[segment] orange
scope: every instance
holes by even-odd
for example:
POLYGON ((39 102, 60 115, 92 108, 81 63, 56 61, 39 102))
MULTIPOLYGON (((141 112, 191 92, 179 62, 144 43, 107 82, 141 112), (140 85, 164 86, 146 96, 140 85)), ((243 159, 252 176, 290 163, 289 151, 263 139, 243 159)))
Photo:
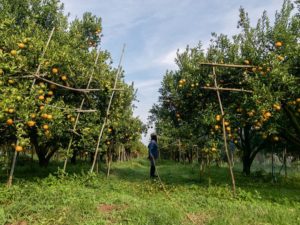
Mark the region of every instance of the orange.
POLYGON ((23 43, 19 43, 18 46, 20 49, 24 49, 25 48, 25 44, 23 43))
POLYGON ((43 95, 40 95, 39 98, 39 100, 44 100, 45 99, 43 95))
POLYGON ((17 51, 15 50, 11 50, 10 54, 13 56, 16 56, 17 55, 17 51))
POLYGON ((249 60, 244 60, 244 64, 249 65, 250 64, 249 60))
POLYGON ((281 47, 282 46, 282 42, 278 41, 275 43, 276 48, 277 47, 281 47))
POLYGON ((7 125, 12 125, 14 123, 12 119, 8 119, 6 122, 7 125))
POLYGON ((215 125, 215 130, 221 129, 220 128, 220 126, 219 125, 215 125))
POLYGON ((280 111, 281 107, 279 104, 275 103, 274 105, 273 103, 273 107, 276 111, 280 111))
POLYGON ((68 76, 65 75, 61 76, 61 79, 64 81, 68 80, 67 79, 67 77, 68 76))
POLYGON ((49 127, 46 123, 44 126, 43 124, 43 129, 46 130, 50 129, 49 128, 49 127))
POLYGON ((28 121, 27 124, 30 128, 31 127, 35 126, 36 122, 34 121, 28 121))
POLYGON ((227 121, 225 121, 224 124, 225 126, 229 126, 230 123, 227 121))
POLYGON ((57 74, 58 72, 58 68, 54 68, 56 67, 52 68, 52 72, 53 74, 57 74))
POLYGON ((10 108, 9 110, 8 108, 8 111, 10 114, 14 113, 14 109, 10 108))
POLYGON ((277 142, 278 140, 279 142, 279 137, 277 136, 275 136, 274 135, 273 140, 277 142))
POLYGON ((216 115, 215 119, 217 120, 215 121, 220 121, 221 119, 221 115, 216 115))
POLYGON ((277 55, 277 59, 280 61, 283 61, 284 59, 284 57, 279 55, 278 57, 277 55))
POLYGON ((14 84, 16 82, 14 80, 10 79, 8 81, 9 84, 14 84))
POLYGON ((48 115, 47 114, 43 114, 40 116, 44 119, 47 119, 48 117, 48 115))
POLYGON ((23 147, 18 145, 15 147, 15 149, 18 153, 19 152, 23 151, 23 147))

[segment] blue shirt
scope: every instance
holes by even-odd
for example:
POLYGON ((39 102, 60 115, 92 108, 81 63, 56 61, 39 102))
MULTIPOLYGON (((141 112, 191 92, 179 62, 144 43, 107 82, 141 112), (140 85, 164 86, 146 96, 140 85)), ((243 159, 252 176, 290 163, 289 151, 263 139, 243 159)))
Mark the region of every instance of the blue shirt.
POLYGON ((148 146, 148 154, 150 158, 151 154, 154 158, 155 159, 159 158, 158 157, 158 146, 156 142, 157 141, 152 140, 151 141, 148 146))

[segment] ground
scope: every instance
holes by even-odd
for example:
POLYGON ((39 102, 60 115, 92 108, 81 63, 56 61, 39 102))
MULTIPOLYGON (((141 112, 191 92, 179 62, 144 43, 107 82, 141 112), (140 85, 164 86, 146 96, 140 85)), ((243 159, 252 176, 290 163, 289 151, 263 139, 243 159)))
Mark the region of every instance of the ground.
POLYGON ((187 224, 211 224, 300 224, 300 178, 293 174, 287 178, 277 176, 277 182, 273 182, 268 174, 255 173, 252 177, 245 177, 241 174, 239 164, 235 168, 237 191, 236 199, 232 197, 229 176, 226 166, 218 168, 213 166, 204 174, 200 176, 198 164, 180 164, 168 161, 162 161, 158 163, 158 170, 167 192, 165 192, 159 180, 150 180, 148 176, 149 162, 143 158, 128 162, 122 163, 114 163, 110 177, 106 178, 104 174, 90 176, 87 172, 89 167, 84 163, 80 163, 75 166, 68 166, 68 176, 63 176, 56 172, 61 163, 52 163, 48 169, 40 168, 35 164, 18 165, 13 187, 8 190, 5 186, 5 176, 1 177, 2 185, 0 189, 0 224, 28 225, 35 224, 73 224, 84 224, 88 225, 105 224, 139 224, 144 225, 187 224))

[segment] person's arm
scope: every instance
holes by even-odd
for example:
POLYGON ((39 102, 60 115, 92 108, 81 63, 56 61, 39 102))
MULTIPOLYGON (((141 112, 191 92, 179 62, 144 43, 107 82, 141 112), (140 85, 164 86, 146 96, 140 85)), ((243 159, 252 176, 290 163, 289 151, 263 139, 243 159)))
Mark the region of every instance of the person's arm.
POLYGON ((151 142, 148 147, 148 154, 150 159, 153 159, 154 158, 152 152, 153 147, 153 143, 151 142))

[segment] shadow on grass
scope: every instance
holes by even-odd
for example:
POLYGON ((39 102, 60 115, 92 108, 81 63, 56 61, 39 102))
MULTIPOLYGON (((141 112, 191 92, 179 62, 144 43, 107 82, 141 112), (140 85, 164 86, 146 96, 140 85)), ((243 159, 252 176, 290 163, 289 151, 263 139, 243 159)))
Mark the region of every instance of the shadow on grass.
MULTIPOLYGON (((50 174, 56 176, 58 175, 58 171, 62 169, 63 167, 63 162, 61 161, 51 161, 47 167, 40 167, 38 161, 34 160, 35 161, 26 161, 18 160, 15 169, 13 178, 14 182, 18 181, 22 182, 23 181, 27 181, 31 182, 48 177, 50 174)), ((83 174, 88 172, 90 168, 90 164, 86 162, 82 161, 79 161, 75 164, 68 163, 66 171, 69 174, 83 174)), ((3 171, 0 175, 0 182, 3 183, 7 181, 8 177, 8 172, 10 171, 3 171)))

